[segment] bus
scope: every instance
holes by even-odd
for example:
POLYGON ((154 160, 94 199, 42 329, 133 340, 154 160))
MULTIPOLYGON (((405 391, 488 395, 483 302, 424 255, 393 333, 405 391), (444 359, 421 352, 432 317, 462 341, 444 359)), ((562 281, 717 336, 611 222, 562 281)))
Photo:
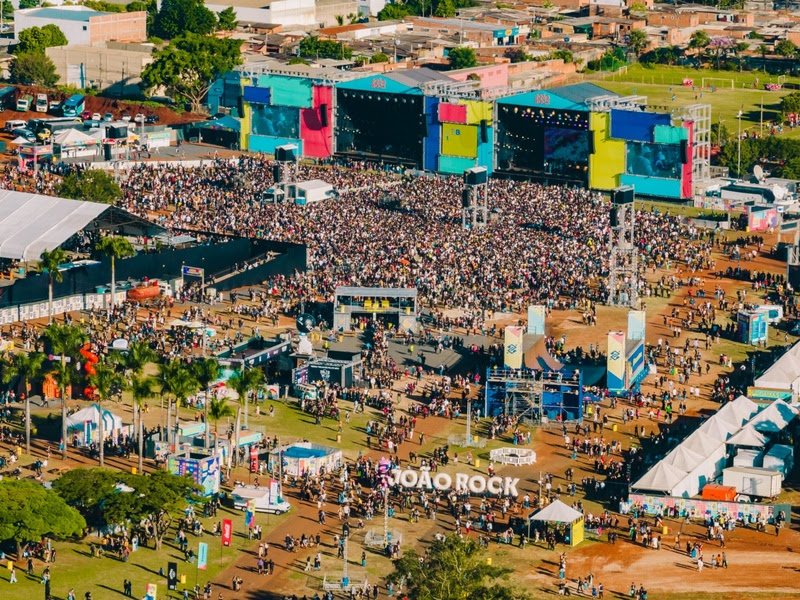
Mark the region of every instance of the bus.
POLYGON ((30 110, 32 107, 33 101, 33 97, 30 95, 25 95, 17 100, 16 105, 16 110, 23 112, 30 110))
POLYGON ((13 109, 16 105, 16 88, 11 86, 7 86, 0 89, 0 109, 13 109))
POLYGON ((66 117, 80 117, 85 109, 85 96, 76 93, 65 101, 62 108, 62 114, 66 117))

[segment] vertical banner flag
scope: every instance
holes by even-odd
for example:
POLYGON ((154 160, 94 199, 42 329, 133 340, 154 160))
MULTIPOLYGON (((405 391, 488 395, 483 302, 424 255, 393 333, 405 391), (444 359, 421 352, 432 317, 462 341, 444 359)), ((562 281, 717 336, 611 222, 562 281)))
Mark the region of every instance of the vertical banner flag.
POLYGON ((279 488, 277 479, 271 479, 269 483, 269 489, 270 501, 273 503, 278 503, 280 499, 279 488))
POLYGON ((204 542, 200 542, 198 546, 198 557, 197 568, 200 570, 206 570, 208 557, 208 544, 204 542))
POLYGON ((145 595, 146 600, 156 600, 157 596, 157 585, 149 582, 146 586, 146 597, 145 595))
POLYGON ((545 318, 546 314, 544 305, 532 305, 528 307, 528 314, 527 333, 537 335, 545 335, 545 318))
POLYGON ((245 515, 245 527, 253 527, 255 524, 255 511, 256 509, 255 500, 247 500, 245 515))
POLYGON ((637 340, 645 340, 645 311, 637 310, 631 310, 628 314, 628 339, 637 340))
POLYGON ((258 451, 254 444, 250 447, 250 452, 249 456, 250 460, 250 472, 255 474, 258 470, 258 451))
POLYGON ((614 391, 623 391, 625 387, 625 334, 621 332, 609 332, 608 337, 607 379, 607 385, 609 390, 614 391))
POLYGON ((518 369, 522 367, 523 342, 523 335, 524 331, 522 327, 514 327, 510 326, 505 328, 505 333, 504 346, 505 350, 504 363, 506 368, 514 369, 518 369))
POLYGON ((232 521, 229 519, 224 519, 222 525, 222 529, 221 542, 223 546, 230 546, 232 539, 232 521))
POLYGON ((177 580, 178 576, 177 571, 177 562, 169 562, 168 565, 167 581, 167 585, 169 590, 175 590, 177 586, 177 580))

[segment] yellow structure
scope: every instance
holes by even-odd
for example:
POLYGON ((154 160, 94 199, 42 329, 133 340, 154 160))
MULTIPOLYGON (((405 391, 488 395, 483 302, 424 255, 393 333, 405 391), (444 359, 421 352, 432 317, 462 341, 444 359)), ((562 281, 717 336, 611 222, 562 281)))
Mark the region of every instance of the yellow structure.
POLYGON ((594 189, 610 190, 620 186, 620 177, 625 171, 626 149, 624 140, 613 140, 610 136, 610 113, 591 112, 589 117, 590 135, 594 135, 594 153, 589 154, 589 186, 594 189))
POLYGON ((467 106, 467 124, 478 124, 482 121, 486 121, 490 127, 492 123, 493 113, 493 105, 491 102, 487 102, 475 100, 462 100, 458 103, 467 106))

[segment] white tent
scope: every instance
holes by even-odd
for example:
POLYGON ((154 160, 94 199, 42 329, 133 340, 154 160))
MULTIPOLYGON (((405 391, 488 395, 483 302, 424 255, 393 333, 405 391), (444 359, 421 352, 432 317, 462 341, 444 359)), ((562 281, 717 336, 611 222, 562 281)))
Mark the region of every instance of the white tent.
POLYGON ((53 143, 60 146, 70 146, 84 144, 96 144, 97 140, 77 129, 72 128, 57 132, 53 137, 53 143))
POLYGON ((794 344, 794 345, 759 377, 754 380, 754 387, 760 389, 768 389, 783 390, 789 392, 800 392, 800 342, 794 344))
POLYGON ((756 430, 752 425, 747 425, 725 442, 728 443, 727 444, 746 447, 763 448, 767 442, 767 438, 756 430))
POLYGON ((740 427, 758 412, 758 405, 744 396, 739 396, 738 398, 730 402, 725 403, 717 412, 714 416, 721 418, 732 425, 736 428, 740 427))
POLYGON ((673 489, 682 481, 686 478, 687 473, 663 460, 657 463, 642 477, 632 485, 632 489, 662 492, 668 495, 673 495, 673 489))
POLYGON ((749 423, 759 432, 774 433, 782 431, 797 415, 798 411, 782 400, 776 400, 766 408, 755 416, 749 423))
POLYGON ((696 430, 682 442, 682 445, 704 456, 708 456, 722 449, 724 454, 724 446, 721 441, 714 438, 700 430, 696 430))
MULTIPOLYGON (((100 409, 98 404, 92 404, 67 417, 67 423, 68 427, 83 427, 85 422, 90 421, 96 426, 100 423, 98 418, 100 409)), ((118 429, 122 427, 122 418, 112 413, 107 409, 103 409, 103 421, 105 430, 109 431, 113 429, 118 429)))
POLYGON ((564 523, 571 523, 579 519, 583 518, 583 514, 567 505, 559 500, 555 500, 544 508, 529 516, 529 521, 540 521, 564 523))
POLYGON ((705 460, 704 456, 688 448, 682 444, 678 446, 663 459, 667 463, 683 471, 688 474, 705 460))
POLYGON ((741 425, 735 426, 733 424, 729 423, 722 417, 715 414, 703 423, 699 428, 699 430, 707 434, 713 438, 720 441, 725 441, 741 428, 741 425))

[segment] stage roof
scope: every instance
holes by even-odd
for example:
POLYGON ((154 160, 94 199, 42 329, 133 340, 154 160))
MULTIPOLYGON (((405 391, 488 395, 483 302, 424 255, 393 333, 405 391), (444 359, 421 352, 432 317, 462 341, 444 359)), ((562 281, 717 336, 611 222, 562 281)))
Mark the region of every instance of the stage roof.
POLYGON ((497 104, 506 104, 518 106, 532 106, 563 110, 588 111, 586 100, 600 96, 614 96, 618 95, 594 84, 588 83, 581 83, 572 85, 544 90, 538 90, 499 99, 497 104))
POLYGON ((0 258, 24 260, 38 260, 43 251, 57 248, 78 232, 93 224, 98 228, 147 233, 163 233, 163 228, 110 205, 0 189, 0 258))
POLYGON ((453 82, 453 80, 442 73, 426 68, 400 70, 387 74, 383 74, 360 78, 356 80, 338 83, 337 89, 355 90, 388 93, 402 93, 421 94, 420 85, 434 81, 453 82))

